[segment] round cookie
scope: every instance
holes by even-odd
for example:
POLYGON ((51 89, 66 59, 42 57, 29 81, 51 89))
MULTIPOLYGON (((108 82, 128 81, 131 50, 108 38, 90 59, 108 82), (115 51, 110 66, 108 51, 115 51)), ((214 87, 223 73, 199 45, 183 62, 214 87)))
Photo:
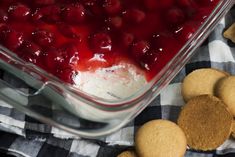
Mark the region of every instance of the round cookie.
POLYGON ((187 144, 192 148, 196 150, 204 150, 202 151, 213 150, 219 146, 224 143, 225 140, 229 138, 232 128, 233 118, 226 106, 221 100, 214 96, 210 95, 202 95, 193 98, 185 105, 180 113, 178 120, 178 124, 183 130, 186 135, 187 140, 187 144))
POLYGON ((184 99, 186 102, 190 99, 196 96, 207 94, 214 95, 214 91, 215 85, 219 80, 225 77, 229 76, 229 74, 223 71, 217 70, 218 69, 206 68, 202 68, 204 69, 199 69, 192 72, 184 78, 182 85, 182 95, 184 99))
POLYGON ((186 149, 187 144, 185 135, 181 128, 174 123, 166 120, 153 120, 149 122, 148 122, 141 127, 137 132, 135 139, 135 143, 137 155, 141 157, 180 157, 184 156, 186 149))
POLYGON ((216 88, 216 94, 228 107, 233 116, 235 116, 235 76, 231 76, 227 77, 221 80, 218 84, 216 88))
POLYGON ((116 157, 137 157, 135 152, 133 151, 125 151, 123 152, 116 157))

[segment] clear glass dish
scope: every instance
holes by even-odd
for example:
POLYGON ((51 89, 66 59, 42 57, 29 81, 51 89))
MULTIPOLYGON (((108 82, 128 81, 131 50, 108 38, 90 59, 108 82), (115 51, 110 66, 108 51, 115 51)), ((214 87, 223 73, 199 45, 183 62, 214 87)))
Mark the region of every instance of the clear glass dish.
POLYGON ((160 92, 174 77, 186 63, 218 23, 234 4, 234 0, 221 0, 213 12, 204 23, 181 49, 164 67, 157 75, 140 90, 134 94, 125 98, 114 100, 105 99, 87 94, 68 84, 64 83, 52 75, 32 64, 24 61, 0 45, 0 68, 23 81, 33 89, 31 93, 25 93, 8 84, 2 80, 0 82, 0 98, 26 114, 48 124, 64 130, 81 137, 90 138, 96 138, 110 134, 116 131, 125 125, 139 114, 160 92), (63 113, 60 118, 51 116, 44 112, 40 112, 31 106, 25 105, 23 101, 26 97, 37 97, 39 96, 43 96, 48 99, 54 104, 58 104, 63 113), (78 125, 65 123, 63 120, 63 115, 68 115, 72 121, 78 122, 78 125))

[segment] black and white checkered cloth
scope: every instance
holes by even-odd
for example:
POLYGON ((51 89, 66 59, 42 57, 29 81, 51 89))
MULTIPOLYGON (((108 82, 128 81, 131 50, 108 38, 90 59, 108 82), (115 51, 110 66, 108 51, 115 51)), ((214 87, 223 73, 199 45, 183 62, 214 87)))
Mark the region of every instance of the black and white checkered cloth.
MULTIPOLYGON (((210 67, 221 69, 235 75, 235 45, 222 37, 222 32, 235 21, 235 7, 233 7, 224 20, 222 20, 215 30, 198 50, 196 54, 174 79, 148 107, 137 117, 126 126, 117 132, 100 140, 85 140, 79 139, 67 133, 45 124, 41 123, 36 120, 29 117, 13 108, 9 105, 2 101, 0 101, 0 131, 0 150, 16 156, 37 157, 114 157, 122 151, 133 148, 134 143, 133 138, 138 127, 150 120, 157 119, 168 119, 176 122, 176 120, 182 105, 184 105, 180 90, 181 82, 184 77, 194 69, 210 67)), ((218 157, 222 156, 229 157, 235 157, 235 140, 229 139, 221 146, 216 150, 208 152, 197 152, 189 149, 184 157, 218 157)), ((37 110, 43 112, 45 108, 39 105, 42 104, 47 104, 47 111, 49 106, 53 106, 47 99, 37 98, 25 100, 28 105, 33 104, 36 106, 37 110)), ((17 88, 26 91, 30 90, 27 86, 14 79, 7 73, 0 73, 3 79, 11 83, 16 84, 17 88)), ((47 114, 55 114, 54 110, 53 110, 47 114)))

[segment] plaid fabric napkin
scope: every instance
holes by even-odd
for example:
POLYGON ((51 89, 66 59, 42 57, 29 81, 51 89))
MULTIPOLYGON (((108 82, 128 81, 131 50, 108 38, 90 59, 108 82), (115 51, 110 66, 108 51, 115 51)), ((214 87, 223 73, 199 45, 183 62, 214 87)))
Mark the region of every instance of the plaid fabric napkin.
MULTIPOLYGON (((222 37, 222 31, 235 21, 235 7, 233 7, 226 17, 221 22, 214 31, 199 49, 195 56, 190 61, 173 80, 149 106, 137 117, 126 126, 117 132, 99 140, 84 140, 50 126, 49 126, 29 117, 13 108, 5 102, 0 101, 0 150, 9 154, 12 154, 16 156, 37 157, 114 157, 122 151, 133 148, 134 143, 133 138, 138 127, 150 120, 157 119, 168 119, 174 121, 176 121, 182 105, 185 105, 180 92, 181 80, 194 69, 210 67, 221 69, 235 75, 235 45, 222 37)), ((229 139, 221 146, 217 150, 206 152, 197 152, 189 149, 184 157, 217 157, 221 156, 230 157, 235 157, 235 139, 229 139)), ((7 73, 2 72, 0 75, 5 80, 10 83, 15 85, 19 89, 26 91, 30 91, 31 89, 7 73)), ((37 98, 24 100, 27 105, 34 104, 39 104, 37 110, 43 112, 45 108, 39 105, 45 104, 53 106, 47 99, 37 98)), ((53 110, 47 114, 58 114, 53 110)))

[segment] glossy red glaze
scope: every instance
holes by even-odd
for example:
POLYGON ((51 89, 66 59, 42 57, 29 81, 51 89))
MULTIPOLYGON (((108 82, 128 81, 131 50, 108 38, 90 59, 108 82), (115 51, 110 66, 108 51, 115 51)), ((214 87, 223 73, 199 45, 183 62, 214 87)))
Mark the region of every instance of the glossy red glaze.
POLYGON ((123 61, 133 64, 145 71, 147 80, 150 80, 164 67, 187 41, 210 14, 220 0, 125 0, 36 0, 32 2, 31 0, 2 0, 0 3, 0 43, 11 50, 16 53, 22 58, 37 65, 68 83, 73 83, 73 79, 76 75, 78 71, 96 70, 98 68, 108 67, 123 61), (102 59, 97 61, 97 56, 102 59))

